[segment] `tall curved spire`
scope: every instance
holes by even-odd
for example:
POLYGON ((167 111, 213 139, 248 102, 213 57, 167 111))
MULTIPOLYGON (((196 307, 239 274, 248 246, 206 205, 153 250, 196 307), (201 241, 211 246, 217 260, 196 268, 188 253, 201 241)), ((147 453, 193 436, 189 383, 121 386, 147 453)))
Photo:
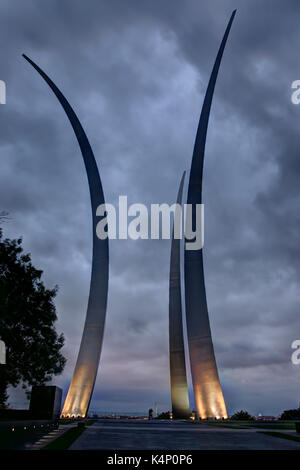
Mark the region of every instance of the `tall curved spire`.
MULTIPOLYGON (((173 227, 171 247, 170 268, 169 291, 169 340, 170 362, 170 378, 171 388, 172 410, 173 418, 178 419, 189 418, 191 414, 189 400, 186 370, 184 342, 183 330, 182 309, 181 282, 180 253, 181 239, 174 236, 174 229, 173 227)), ((177 204, 181 206, 184 181, 185 177, 185 171, 182 176, 178 192, 177 200, 177 204)), ((174 220, 176 220, 177 205, 174 220)))
POLYGON ((107 304, 109 256, 108 239, 100 240, 96 235, 96 226, 99 221, 96 217, 96 210, 98 206, 105 203, 102 185, 96 162, 90 144, 78 118, 65 97, 49 77, 29 58, 23 54, 23 56, 35 69, 42 77, 54 93, 64 110, 71 124, 80 147, 86 170, 89 186, 92 211, 93 241, 93 250, 90 289, 85 323, 79 352, 72 379, 62 412, 62 416, 78 416, 85 417, 88 410, 96 378, 102 346, 107 304))
MULTIPOLYGON (((198 416, 202 418, 213 417, 227 417, 226 407, 219 379, 212 340, 207 306, 203 265, 203 256, 202 249, 196 250, 185 250, 185 292, 187 327, 191 369, 196 407, 198 416)), ((228 24, 216 58, 205 95, 197 131, 193 154, 188 189, 187 203, 192 204, 193 212, 192 219, 193 229, 196 225, 195 220, 196 215, 195 206, 202 203, 202 187, 203 167, 207 130, 212 100, 219 68, 227 40, 236 11, 234 10, 228 24)))

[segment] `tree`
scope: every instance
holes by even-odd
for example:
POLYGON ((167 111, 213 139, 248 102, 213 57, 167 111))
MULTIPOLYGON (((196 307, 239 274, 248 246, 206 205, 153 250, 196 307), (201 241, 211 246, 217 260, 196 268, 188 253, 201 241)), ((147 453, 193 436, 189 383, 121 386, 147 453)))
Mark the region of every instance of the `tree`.
POLYGON ((6 407, 7 395, 7 389, 9 385, 16 386, 20 384, 28 393, 28 386, 43 385, 56 375, 62 372, 65 364, 65 360, 60 351, 64 343, 64 336, 57 334, 54 325, 57 318, 54 301, 57 291, 57 287, 51 290, 46 289, 41 279, 42 271, 37 269, 32 265, 30 254, 23 254, 22 239, 14 240, 4 239, 0 227, 0 337, 6 344, 6 365, 0 365, 0 408, 6 407))
POLYGON ((231 417, 232 420, 242 421, 246 421, 253 420, 253 418, 247 411, 242 410, 238 412, 237 412, 232 416, 231 417))
POLYGON ((300 407, 297 409, 286 410, 281 414, 280 419, 283 420, 291 420, 300 419, 300 407))
POLYGON ((170 419, 170 413, 168 410, 167 412, 163 412, 158 415, 156 419, 170 419))

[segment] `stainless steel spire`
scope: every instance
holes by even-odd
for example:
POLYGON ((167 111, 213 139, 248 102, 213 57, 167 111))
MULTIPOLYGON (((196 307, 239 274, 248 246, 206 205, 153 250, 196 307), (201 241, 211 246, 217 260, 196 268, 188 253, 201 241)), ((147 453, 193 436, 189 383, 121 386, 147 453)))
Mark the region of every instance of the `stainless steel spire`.
MULTIPOLYGON (((185 250, 185 291, 187 332, 189 347, 191 370, 197 414, 200 418, 215 417, 227 417, 227 412, 218 374, 211 334, 207 305, 203 267, 203 256, 202 249, 196 250, 185 250)), ((221 61, 226 43, 236 11, 233 11, 219 49, 209 81, 204 100, 200 117, 193 154, 188 189, 187 203, 193 205, 193 227, 195 227, 195 206, 202 203, 202 185, 203 167, 207 130, 212 100, 216 81, 221 61)))
POLYGON ((32 65, 47 83, 56 96, 64 110, 72 126, 82 153, 88 179, 92 209, 93 243, 92 266, 90 288, 88 304, 85 323, 78 357, 72 379, 62 412, 62 416, 78 416, 85 417, 88 410, 96 378, 100 357, 105 323, 108 287, 108 267, 109 262, 108 239, 100 240, 96 235, 96 225, 100 219, 96 219, 96 210, 99 205, 105 203, 101 181, 94 155, 86 135, 74 111, 66 99, 50 78, 27 56, 22 56, 32 65))
MULTIPOLYGON (((183 327, 182 310, 180 252, 181 238, 175 238, 173 227, 171 249, 169 289, 169 342, 170 364, 170 378, 171 388, 172 410, 173 418, 178 419, 189 418, 191 415, 187 381, 184 344, 183 327)), ((182 196, 185 175, 184 171, 180 184, 177 199, 177 203, 181 208, 182 196)), ((175 209, 174 222, 177 216, 176 211, 180 211, 179 206, 175 209)))

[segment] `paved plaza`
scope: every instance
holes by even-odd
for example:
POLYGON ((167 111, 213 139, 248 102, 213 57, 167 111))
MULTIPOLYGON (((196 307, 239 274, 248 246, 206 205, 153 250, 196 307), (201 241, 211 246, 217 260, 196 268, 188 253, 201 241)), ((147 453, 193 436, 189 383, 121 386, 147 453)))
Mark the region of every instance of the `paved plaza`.
POLYGON ((149 450, 300 450, 300 443, 262 434, 253 429, 237 429, 197 423, 180 421, 176 421, 120 420, 103 420, 96 421, 93 425, 87 427, 83 434, 76 440, 70 448, 72 450, 140 450, 144 449, 149 450))

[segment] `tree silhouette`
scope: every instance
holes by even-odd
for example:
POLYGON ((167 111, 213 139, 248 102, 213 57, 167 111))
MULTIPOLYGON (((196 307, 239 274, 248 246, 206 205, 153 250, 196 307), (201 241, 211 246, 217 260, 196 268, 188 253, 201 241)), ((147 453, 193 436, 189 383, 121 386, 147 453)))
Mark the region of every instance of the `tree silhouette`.
POLYGON ((54 325, 57 318, 55 306, 53 301, 57 292, 57 287, 51 290, 46 289, 41 279, 42 271, 37 269, 32 265, 30 254, 23 254, 22 239, 14 240, 4 239, 0 227, 0 337, 6 344, 6 365, 0 365, 0 408, 6 407, 8 386, 11 385, 15 387, 20 384, 28 393, 28 387, 34 385, 42 385, 51 380, 52 376, 61 373, 65 364, 65 359, 60 352, 64 342, 64 336, 57 334, 54 325))
POLYGON ((280 419, 283 420, 291 420, 300 419, 300 406, 298 409, 294 409, 286 410, 281 414, 280 419))
POLYGON ((253 420, 253 417, 246 411, 244 410, 240 410, 242 411, 237 412, 232 416, 231 417, 232 420, 243 421, 253 420))

